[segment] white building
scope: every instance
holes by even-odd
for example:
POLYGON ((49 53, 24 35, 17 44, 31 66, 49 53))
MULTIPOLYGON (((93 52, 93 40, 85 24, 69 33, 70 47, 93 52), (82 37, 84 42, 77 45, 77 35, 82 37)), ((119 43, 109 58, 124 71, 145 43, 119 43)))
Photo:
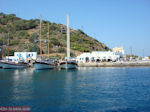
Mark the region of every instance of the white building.
POLYGON ((145 61, 150 61, 149 57, 143 57, 142 60, 145 61))
POLYGON ((112 51, 116 54, 121 56, 122 58, 124 54, 124 50, 123 47, 115 47, 115 49, 114 47, 112 51))
POLYGON ((93 51, 95 52, 88 53, 84 53, 78 56, 77 55, 77 60, 79 63, 92 62, 97 62, 112 61, 119 61, 122 55, 121 53, 121 55, 115 52, 109 51, 93 51))
MULTIPOLYGON (((15 51, 14 56, 9 56, 9 60, 14 61, 12 62, 16 62, 20 60, 26 62, 28 62, 30 60, 36 60, 37 58, 37 52, 16 52, 15 51)), ((8 59, 8 57, 5 58, 8 59)))

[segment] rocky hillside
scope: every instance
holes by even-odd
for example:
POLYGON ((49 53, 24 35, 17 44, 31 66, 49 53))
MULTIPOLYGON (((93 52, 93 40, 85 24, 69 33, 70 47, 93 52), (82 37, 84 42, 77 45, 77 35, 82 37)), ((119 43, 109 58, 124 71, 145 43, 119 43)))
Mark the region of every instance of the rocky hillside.
MULTIPOLYGON (((39 54, 39 26, 40 20, 38 19, 25 20, 18 17, 17 18, 15 14, 8 14, 0 13, 0 47, 3 43, 6 45, 8 41, 8 35, 9 33, 10 41, 10 55, 13 55, 13 52, 16 51, 37 51, 39 54)), ((50 25, 50 52, 51 56, 53 56, 64 57, 66 54, 66 26, 62 24, 51 23, 50 21, 44 21, 43 19, 42 24, 42 49, 43 55, 45 54, 46 56, 47 52, 47 31, 48 33, 47 27, 48 22, 50 25)), ((72 56, 76 56, 83 52, 100 51, 105 51, 110 49, 104 44, 93 38, 89 36, 81 30, 79 29, 77 30, 71 29, 70 39, 71 41, 71 54, 72 56)), ((5 56, 6 54, 6 50, 7 48, 5 46, 5 56)))

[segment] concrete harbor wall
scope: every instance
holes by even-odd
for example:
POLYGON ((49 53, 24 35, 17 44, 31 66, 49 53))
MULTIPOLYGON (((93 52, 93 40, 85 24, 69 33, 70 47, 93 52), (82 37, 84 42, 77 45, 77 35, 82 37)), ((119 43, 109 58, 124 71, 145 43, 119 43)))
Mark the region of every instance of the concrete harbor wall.
POLYGON ((81 67, 124 67, 128 66, 126 67, 131 66, 150 66, 150 61, 137 61, 133 62, 95 62, 91 63, 93 62, 83 63, 78 63, 78 66, 81 67))

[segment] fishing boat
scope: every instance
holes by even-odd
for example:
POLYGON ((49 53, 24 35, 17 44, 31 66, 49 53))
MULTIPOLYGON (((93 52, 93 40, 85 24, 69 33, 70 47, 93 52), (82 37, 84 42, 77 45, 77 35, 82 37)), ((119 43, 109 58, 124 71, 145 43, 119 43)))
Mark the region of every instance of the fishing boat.
POLYGON ((76 66, 78 66, 76 61, 71 59, 70 54, 70 34, 69 21, 69 14, 67 14, 67 58, 63 61, 60 62, 60 68, 65 69, 74 69, 78 67, 76 66))
POLYGON ((48 60, 46 60, 42 59, 41 55, 42 55, 41 40, 41 15, 40 17, 40 59, 35 61, 33 64, 34 68, 37 69, 52 69, 56 67, 56 63, 54 62, 50 62, 49 59, 49 22, 48 25, 48 35, 47 33, 48 37, 48 60))
POLYGON ((39 70, 42 69, 52 69, 56 67, 56 64, 45 61, 37 61, 33 63, 35 69, 39 70))
POLYGON ((62 61, 60 64, 61 68, 64 69, 73 69, 77 68, 78 65, 77 65, 76 61, 62 61))
POLYGON ((2 60, 0 60, 0 68, 4 68, 2 67, 3 65, 2 60))
MULTIPOLYGON (((0 66, 5 69, 12 69, 25 68, 29 65, 28 64, 23 62, 19 60, 18 62, 10 62, 9 59, 9 32, 8 35, 8 43, 7 48, 8 46, 7 51, 7 55, 8 59, 2 60, 0 62, 0 66)), ((2 50, 2 52, 3 52, 3 51, 2 50)))
POLYGON ((2 68, 7 69, 14 69, 25 68, 29 65, 27 63, 21 62, 17 62, 19 63, 6 61, 5 62, 1 62, 1 64, 2 68))

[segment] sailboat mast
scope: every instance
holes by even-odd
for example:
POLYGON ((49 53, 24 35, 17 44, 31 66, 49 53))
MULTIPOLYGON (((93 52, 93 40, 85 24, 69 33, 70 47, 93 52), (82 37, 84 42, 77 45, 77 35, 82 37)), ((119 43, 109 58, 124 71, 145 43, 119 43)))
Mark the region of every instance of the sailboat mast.
POLYGON ((42 51, 41 44, 41 14, 40 16, 40 57, 42 55, 42 51))
POLYGON ((69 14, 67 14, 67 60, 71 59, 70 58, 70 34, 69 21, 69 14))
POLYGON ((48 59, 49 57, 49 22, 48 24, 48 59))
POLYGON ((2 60, 4 56, 4 41, 3 39, 2 51, 2 60))
POLYGON ((8 62, 9 60, 9 32, 8 34, 8 46, 7 44, 8 48, 7 50, 8 62))

